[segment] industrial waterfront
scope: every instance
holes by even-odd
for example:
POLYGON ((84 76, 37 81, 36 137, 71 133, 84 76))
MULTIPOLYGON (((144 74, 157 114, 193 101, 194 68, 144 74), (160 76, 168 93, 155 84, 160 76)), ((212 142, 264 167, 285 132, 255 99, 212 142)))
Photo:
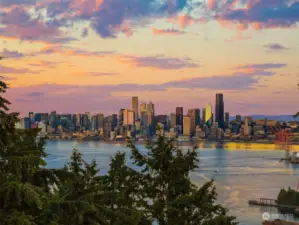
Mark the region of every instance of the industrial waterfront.
MULTIPOLYGON (((291 215, 283 215, 278 213, 276 208, 253 206, 248 205, 248 200, 253 199, 266 198, 275 199, 281 188, 296 187, 298 182, 299 170, 299 165, 278 161, 285 156, 285 151, 275 149, 275 146, 270 144, 258 144, 228 143, 224 146, 220 147, 213 143, 205 143, 205 145, 199 145, 198 153, 199 157, 199 166, 198 170, 192 173, 191 177, 194 183, 200 185, 213 177, 215 177, 217 191, 219 196, 218 201, 228 207, 237 218, 241 225, 260 225, 263 221, 262 216, 265 212, 275 216, 269 219, 285 219, 298 221, 291 215)), ((79 142, 75 140, 69 141, 53 141, 49 140, 46 146, 47 158, 48 167, 55 168, 62 167, 68 160, 74 146, 82 151, 85 161, 96 160, 102 173, 106 173, 111 158, 118 151, 127 152, 128 164, 132 166, 129 155, 131 151, 122 143, 108 144, 108 143, 96 141, 89 141, 79 142)), ((185 148, 192 147, 189 143, 183 143, 181 147, 185 148)), ((143 145, 138 145, 139 150, 146 151, 143 145)), ((297 148, 297 146, 292 147, 297 148)))

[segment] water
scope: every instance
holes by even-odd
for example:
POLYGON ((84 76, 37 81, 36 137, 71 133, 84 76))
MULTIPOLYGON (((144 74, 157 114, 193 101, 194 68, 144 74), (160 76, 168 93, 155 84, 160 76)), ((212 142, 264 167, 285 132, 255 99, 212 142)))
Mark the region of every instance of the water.
MULTIPOLYGON (((231 214, 236 216, 241 225, 262 225, 262 214, 266 212, 270 213, 270 220, 279 219, 297 220, 291 215, 283 215, 278 213, 275 208, 251 206, 247 203, 249 199, 258 199, 262 197, 276 199, 277 195, 281 188, 285 188, 289 187, 296 188, 299 176, 299 166, 286 163, 279 162, 280 158, 284 157, 285 152, 277 150, 267 149, 268 147, 252 150, 248 149, 243 149, 231 150, 220 148, 216 148, 211 145, 207 145, 198 149, 199 157, 199 168, 190 175, 194 183, 201 185, 215 175, 215 169, 219 170, 215 177, 215 182, 218 194, 218 202, 224 205, 231 210, 231 214)), ((129 165, 133 165, 129 157, 130 150, 122 144, 111 144, 95 141, 82 142, 72 141, 48 141, 45 151, 49 154, 46 159, 49 168, 58 168, 67 163, 72 153, 72 147, 75 146, 83 153, 83 158, 88 162, 95 158, 103 174, 106 173, 110 162, 110 158, 114 156, 117 151, 127 152, 127 161, 129 165)), ((144 145, 136 145, 141 151, 145 151, 144 145)))

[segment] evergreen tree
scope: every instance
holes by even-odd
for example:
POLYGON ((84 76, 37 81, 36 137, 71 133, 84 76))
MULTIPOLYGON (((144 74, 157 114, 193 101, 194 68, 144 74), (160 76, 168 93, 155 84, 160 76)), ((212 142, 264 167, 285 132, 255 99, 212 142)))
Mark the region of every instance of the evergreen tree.
MULTIPOLYGON (((108 199, 106 203, 109 208, 116 212, 118 212, 122 215, 128 215, 123 217, 119 224, 124 224, 131 225, 129 224, 148 225, 152 225, 151 221, 146 218, 140 208, 144 203, 144 198, 135 198, 139 196, 135 194, 142 191, 139 184, 140 174, 135 171, 131 168, 126 166, 125 153, 117 153, 114 158, 112 158, 108 173, 105 176, 105 187, 108 199)), ((114 223, 118 218, 113 218, 111 222, 114 223)))
POLYGON ((153 143, 147 141, 146 146, 147 150, 147 154, 142 154, 128 138, 128 146, 132 151, 132 158, 136 166, 140 168, 140 173, 141 179, 138 180, 141 190, 135 194, 147 200, 143 206, 144 213, 150 220, 155 221, 160 225, 230 225, 237 224, 234 217, 227 215, 228 210, 221 206, 215 203, 217 194, 212 180, 206 183, 200 188, 193 184, 189 177, 189 173, 197 168, 197 154, 195 148, 186 152, 176 147, 173 140, 168 140, 160 134, 158 140, 153 143))
MULTIPOLYGON (((119 180, 112 174, 113 172, 106 176, 99 176, 96 162, 93 160, 90 164, 84 161, 80 152, 75 148, 71 157, 71 161, 65 166, 64 170, 68 175, 61 180, 55 192, 56 194, 52 199, 49 209, 43 218, 48 222, 44 224, 59 225, 87 225, 109 225, 138 225, 142 218, 141 213, 134 209, 130 203, 124 201, 130 198, 121 198, 125 195, 123 189, 116 185, 112 188, 111 184, 117 184, 119 180)), ((114 171, 113 167, 110 171, 114 171)), ((123 169, 119 168, 119 172, 123 169)))

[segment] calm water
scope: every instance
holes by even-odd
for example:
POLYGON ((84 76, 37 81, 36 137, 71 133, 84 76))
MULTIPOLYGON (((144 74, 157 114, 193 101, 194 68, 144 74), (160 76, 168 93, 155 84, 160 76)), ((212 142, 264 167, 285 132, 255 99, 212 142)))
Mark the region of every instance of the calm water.
MULTIPOLYGON (((199 148, 199 169, 190 175, 195 184, 201 185, 213 176, 216 168, 220 171, 215 177, 219 203, 223 204, 231 210, 231 214, 236 216, 241 225, 261 225, 262 219, 262 214, 267 211, 273 219, 283 219, 296 220, 290 215, 282 215, 277 212, 275 208, 259 207, 250 207, 247 203, 249 199, 257 199, 261 197, 270 198, 276 198, 277 195, 281 188, 286 188, 289 186, 296 188, 299 176, 299 166, 286 163, 280 163, 279 159, 284 157, 285 151, 271 150, 267 149, 253 150, 240 149, 236 150, 220 149, 216 149, 208 145, 204 147, 199 148)), ((72 151, 72 146, 76 145, 81 151, 85 160, 90 161, 95 158, 103 174, 106 172, 110 162, 110 158, 118 151, 127 152, 128 164, 132 165, 129 158, 130 150, 121 144, 107 144, 102 142, 92 141, 87 142, 67 141, 48 141, 45 151, 49 154, 46 160, 49 168, 57 168, 61 167, 68 161, 72 151)), ((142 151, 146 151, 142 144, 137 147, 142 151)))

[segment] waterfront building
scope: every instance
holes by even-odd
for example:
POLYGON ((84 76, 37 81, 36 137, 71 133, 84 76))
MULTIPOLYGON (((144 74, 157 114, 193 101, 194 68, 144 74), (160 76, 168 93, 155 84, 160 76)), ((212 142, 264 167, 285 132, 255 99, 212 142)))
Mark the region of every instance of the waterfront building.
POLYGON ((41 129, 40 133, 41 132, 43 134, 45 134, 47 131, 47 125, 43 122, 39 122, 37 126, 40 130, 41 129))
POLYGON ((224 129, 224 105, 223 94, 221 93, 217 93, 216 96, 215 114, 215 122, 218 122, 218 127, 224 129))
POLYGON ((136 96, 132 97, 132 110, 133 110, 135 115, 134 116, 135 120, 138 120, 139 119, 138 110, 138 98, 139 97, 136 96))
POLYGON ((191 117, 187 116, 184 116, 183 119, 183 135, 186 136, 190 136, 191 134, 191 130, 192 124, 191 124, 192 122, 191 117))
POLYGON ((249 119, 250 118, 246 116, 244 119, 244 134, 245 136, 249 136, 250 134, 249 119))

